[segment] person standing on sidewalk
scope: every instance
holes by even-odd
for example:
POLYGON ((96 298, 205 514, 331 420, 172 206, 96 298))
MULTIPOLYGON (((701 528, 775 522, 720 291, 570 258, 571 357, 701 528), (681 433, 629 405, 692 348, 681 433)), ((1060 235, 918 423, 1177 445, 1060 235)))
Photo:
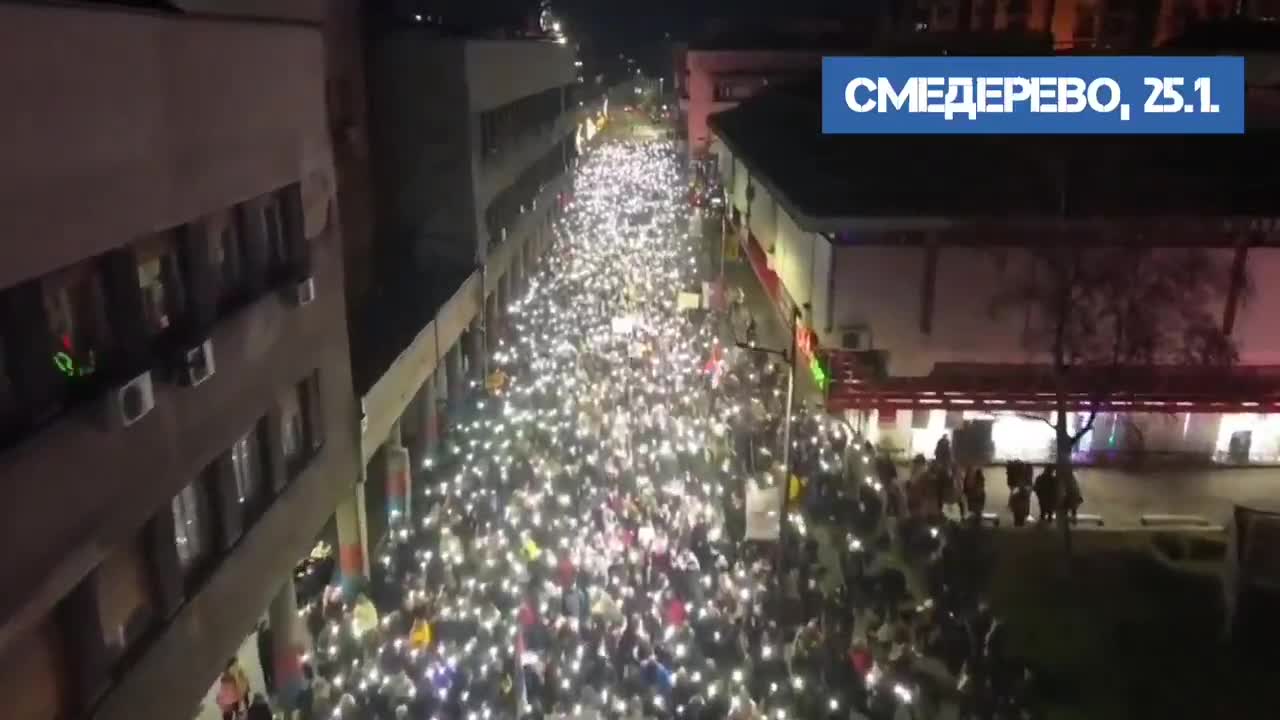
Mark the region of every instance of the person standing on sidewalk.
POLYGON ((1057 480, 1053 466, 1046 466, 1042 472, 1036 477, 1033 487, 1036 496, 1039 509, 1039 520, 1043 523, 1052 521, 1054 517, 1057 497, 1057 480))
POLYGON ((1082 504, 1083 500, 1078 480, 1073 472, 1068 472, 1065 481, 1062 512, 1066 513, 1073 525, 1077 522, 1078 509, 1082 504))
POLYGON ((222 714, 223 720, 236 720, 239 716, 242 700, 236 679, 229 667, 220 677, 218 690, 216 696, 216 701, 222 714))
POLYGON ((969 517, 976 523, 981 523, 986 501, 985 476, 981 468, 975 468, 966 475, 964 492, 969 512, 969 517))

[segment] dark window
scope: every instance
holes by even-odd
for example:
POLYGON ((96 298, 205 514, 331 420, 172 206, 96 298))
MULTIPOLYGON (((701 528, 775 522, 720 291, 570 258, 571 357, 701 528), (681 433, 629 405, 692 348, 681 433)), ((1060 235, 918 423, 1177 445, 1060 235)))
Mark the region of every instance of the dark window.
POLYGON ((180 568, 187 577, 203 568, 211 558, 214 550, 214 521, 210 505, 210 500, 203 479, 196 479, 189 484, 170 502, 173 515, 175 540, 180 568))
POLYGON ((248 275, 246 256, 245 240, 240 223, 240 209, 236 208, 220 214, 214 219, 211 229, 212 235, 209 246, 212 261, 216 271, 217 295, 219 304, 223 306, 231 305, 242 299, 246 290, 248 275))
POLYGON ((264 497, 267 485, 265 457, 260 424, 256 426, 236 441, 228 452, 230 470, 235 487, 237 501, 242 507, 247 515, 251 515, 259 508, 264 497))
POLYGON ((500 107, 480 113, 481 152, 483 157, 488 158, 503 155, 514 144, 527 135, 544 130, 553 125, 562 112, 563 92, 561 87, 554 87, 519 99, 500 107))
POLYGON ((535 210, 536 199, 545 187, 564 171, 566 157, 572 144, 568 139, 553 146, 537 161, 522 172, 512 184, 496 195, 484 212, 491 245, 502 242, 521 214, 535 210))
POLYGON ((113 348, 114 340, 106 313, 105 293, 100 270, 95 262, 90 261, 52 274, 42 280, 43 299, 49 331, 57 346, 57 350, 51 360, 59 372, 66 376, 73 387, 82 386, 85 379, 93 376, 104 358, 113 348))
POLYGON ((292 258, 292 254, 286 228, 283 203, 280 192, 271 196, 262 209, 265 232, 265 237, 268 247, 272 264, 278 268, 287 266, 292 258))
POLYGON ((158 234, 139 242, 136 247, 138 284, 142 292, 145 317, 148 328, 154 336, 163 333, 180 319, 184 304, 178 252, 177 230, 158 234))
POLYGON ((324 432, 322 394, 319 371, 315 371, 299 385, 299 391, 305 424, 305 437, 307 450, 311 454, 318 452, 324 444, 324 432))
POLYGON ((284 394, 280 401, 281 443, 281 450, 290 479, 296 476, 305 464, 309 454, 307 447, 306 424, 301 395, 306 383, 292 388, 284 394))
POLYGON ((103 561, 94 577, 100 623, 104 645, 117 657, 123 654, 140 639, 157 618, 151 594, 153 585, 141 542, 133 541, 119 547, 103 561))
POLYGON ((1077 6, 1076 27, 1075 25, 1074 36, 1075 40, 1090 40, 1094 38, 1096 34, 1096 8, 1091 5, 1082 5, 1077 6))

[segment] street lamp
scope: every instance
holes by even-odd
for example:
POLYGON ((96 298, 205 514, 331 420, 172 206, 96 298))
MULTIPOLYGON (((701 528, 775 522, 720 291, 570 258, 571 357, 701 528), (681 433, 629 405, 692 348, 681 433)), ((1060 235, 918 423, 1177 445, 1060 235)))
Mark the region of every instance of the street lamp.
POLYGON ((798 309, 793 309, 791 333, 791 346, 789 351, 785 350, 759 347, 752 344, 737 342, 737 347, 752 352, 758 352, 781 357, 788 366, 787 386, 784 404, 782 463, 783 479, 781 488, 780 513, 778 572, 779 579, 784 577, 785 540, 790 509, 791 449, 791 427, 792 423, 795 381, 797 369, 797 328, 800 321, 800 313, 798 309))

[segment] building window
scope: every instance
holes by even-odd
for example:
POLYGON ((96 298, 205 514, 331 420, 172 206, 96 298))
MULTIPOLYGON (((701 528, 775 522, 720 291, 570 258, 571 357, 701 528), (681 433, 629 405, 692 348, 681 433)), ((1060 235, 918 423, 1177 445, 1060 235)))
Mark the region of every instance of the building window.
POLYGON ((136 643, 155 619, 154 607, 151 596, 152 583, 145 555, 139 542, 131 542, 119 548, 103 561, 95 576, 99 618, 105 646, 119 656, 136 643))
POLYGON ((219 304, 225 307, 239 301, 243 296, 247 283, 246 250, 239 220, 240 209, 236 208, 221 214, 214 221, 211 228, 210 249, 212 262, 216 270, 217 282, 217 295, 219 304))
POLYGON ((256 425, 253 429, 237 440, 228 452, 231 472, 234 480, 237 502, 250 513, 259 506, 265 487, 266 466, 261 439, 260 427, 256 425))
POLYGON ((137 271, 139 286, 142 292, 147 325, 154 336, 166 331, 180 318, 183 308, 182 284, 177 248, 177 231, 168 231, 144 240, 137 245, 137 271))
POLYGON ((42 283, 44 307, 51 335, 57 346, 51 361, 59 372, 73 381, 80 381, 95 374, 103 358, 112 349, 113 339, 106 313, 106 303, 101 273, 95 262, 90 261, 53 274, 45 278, 42 283))
POLYGON ((295 477, 305 463, 308 455, 306 443, 306 428, 301 399, 302 385, 291 388, 281 399, 280 406, 281 436, 281 448, 289 478, 295 477))
POLYGON ((267 243, 273 263, 278 267, 286 267, 292 256, 286 231, 282 198, 280 192, 271 196, 262 210, 267 243))
POLYGON ((306 446, 309 453, 314 454, 320 450, 324 443, 324 432, 322 396, 319 371, 315 371, 299 385, 299 391, 305 422, 305 432, 306 446))
POLYGON ((1076 22, 1074 32, 1074 38, 1077 42, 1082 41, 1091 41, 1096 35, 1096 8, 1090 4, 1080 4, 1077 8, 1076 22))
POLYGON ((214 526, 207 492, 201 480, 197 479, 186 486, 171 502, 173 516, 176 548, 180 566, 185 577, 200 569, 208 560, 212 554, 214 542, 213 535, 214 526))

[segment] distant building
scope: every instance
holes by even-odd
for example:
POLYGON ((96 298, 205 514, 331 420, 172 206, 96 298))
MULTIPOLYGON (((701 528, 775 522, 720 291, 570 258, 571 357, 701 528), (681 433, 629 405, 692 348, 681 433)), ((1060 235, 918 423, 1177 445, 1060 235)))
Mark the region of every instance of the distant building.
MULTIPOLYGON (((1211 311, 1241 351, 1238 368, 1212 373, 1177 368, 1120 377, 1129 399, 1108 403, 1079 450, 1096 458, 1118 453, 1163 452, 1238 462, 1280 462, 1280 337, 1271 318, 1280 298, 1280 207, 1269 188, 1280 182, 1271 159, 1280 147, 1280 136, 1266 132, 1228 138, 1104 138, 824 136, 811 130, 818 125, 817 87, 796 87, 794 92, 771 92, 711 118, 712 146, 729 200, 728 225, 787 324, 798 310, 800 344, 827 385, 826 404, 904 452, 929 454, 939 434, 967 425, 984 428, 997 459, 1045 460, 1054 438, 1046 424, 1027 416, 1052 411, 1043 350, 1026 344, 1019 317, 991 315, 996 289, 1030 271, 1029 248, 1057 238, 1074 243, 1204 247, 1225 267, 1221 306, 1211 311)), ((1071 412, 1086 414, 1091 407, 1084 392, 1071 401, 1071 412)), ((1085 388, 1116 380, 1100 376, 1078 378, 1085 388)))
POLYGON ((704 36, 674 49, 676 67, 674 84, 681 114, 682 139, 687 138, 689 157, 696 159, 706 156, 710 141, 707 120, 710 115, 730 108, 766 88, 809 74, 817 68, 824 53, 866 47, 870 27, 853 28, 839 20, 802 20, 777 21, 766 28, 727 22, 713 23, 704 36))

